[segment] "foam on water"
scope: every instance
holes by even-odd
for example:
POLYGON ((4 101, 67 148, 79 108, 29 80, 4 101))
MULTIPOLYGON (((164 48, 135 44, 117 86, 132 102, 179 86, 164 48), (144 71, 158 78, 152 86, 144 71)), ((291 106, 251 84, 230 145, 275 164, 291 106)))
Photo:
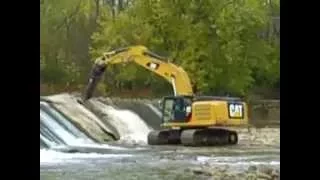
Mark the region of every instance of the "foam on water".
MULTIPOLYGON (((207 163, 211 165, 226 165, 231 166, 242 167, 254 165, 269 165, 276 166, 280 165, 280 161, 275 160, 273 159, 269 161, 263 160, 258 160, 264 156, 257 156, 237 157, 231 157, 233 156, 227 157, 215 157, 201 156, 197 156, 196 159, 197 160, 193 163, 199 163, 204 164, 202 163, 207 163)), ((269 156, 265 156, 263 157, 267 157, 269 156)))
POLYGON ((106 105, 98 101, 94 100, 92 102, 99 110, 108 116, 108 120, 107 118, 108 123, 112 124, 112 126, 116 127, 120 135, 120 142, 133 143, 146 144, 147 142, 147 137, 148 133, 152 130, 137 114, 129 110, 121 110, 113 108, 112 106, 106 105))
POLYGON ((86 147, 98 149, 102 149, 115 150, 129 150, 129 148, 119 147, 115 146, 111 146, 107 144, 92 144, 78 143, 80 144, 76 144, 75 146, 80 147, 86 147))
POLYGON ((59 152, 51 150, 46 150, 40 149, 40 164, 60 163, 66 163, 71 162, 69 163, 76 162, 82 162, 83 160, 94 159, 100 159, 115 158, 130 157, 133 155, 127 154, 108 154, 88 153, 67 153, 59 152))
POLYGON ((201 156, 197 156, 196 160, 197 159, 199 161, 206 161, 223 162, 235 162, 246 161, 256 159, 260 159, 273 157, 269 155, 252 155, 250 156, 225 156, 213 157, 201 156))

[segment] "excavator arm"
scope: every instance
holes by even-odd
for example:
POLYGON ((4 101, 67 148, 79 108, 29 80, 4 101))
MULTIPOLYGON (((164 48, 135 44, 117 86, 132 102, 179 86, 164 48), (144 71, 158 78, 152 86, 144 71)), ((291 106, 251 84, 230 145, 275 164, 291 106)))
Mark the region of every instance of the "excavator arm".
POLYGON ((88 85, 84 94, 83 100, 89 99, 92 95, 95 88, 107 66, 107 65, 112 64, 127 63, 132 62, 145 68, 157 74, 165 79, 172 84, 174 93, 175 96, 179 95, 184 96, 192 96, 193 94, 191 83, 188 74, 180 67, 171 63, 165 58, 158 55, 150 51, 144 46, 131 46, 131 47, 114 50, 109 52, 103 53, 103 55, 95 60, 94 66, 92 70, 88 85))
POLYGON ((148 135, 148 145, 181 144, 188 146, 204 146, 226 145, 237 144, 238 140, 238 136, 236 131, 227 129, 226 126, 236 126, 248 123, 246 103, 233 99, 219 99, 212 97, 194 97, 191 84, 188 75, 182 68, 171 63, 165 58, 159 56, 153 53, 143 46, 133 46, 131 47, 116 50, 105 53, 95 61, 91 74, 88 85, 80 103, 90 98, 106 67, 110 64, 128 63, 132 62, 145 68, 157 74, 165 79, 172 84, 175 97, 169 96, 163 98, 163 108, 162 124, 163 130, 157 130, 151 131, 148 135))

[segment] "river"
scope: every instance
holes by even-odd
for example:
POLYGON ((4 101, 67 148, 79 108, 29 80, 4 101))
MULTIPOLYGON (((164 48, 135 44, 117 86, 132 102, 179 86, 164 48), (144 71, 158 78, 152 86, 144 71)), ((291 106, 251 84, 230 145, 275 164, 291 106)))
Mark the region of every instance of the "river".
POLYGON ((280 174, 280 128, 262 128, 238 129, 239 135, 239 144, 235 146, 221 147, 194 147, 172 146, 150 146, 146 144, 146 136, 148 132, 159 127, 160 119, 160 112, 155 104, 150 101, 120 100, 97 98, 91 100, 89 104, 83 105, 76 102, 74 95, 62 94, 47 98, 54 103, 40 102, 40 179, 102 179, 106 180, 147 179, 227 179, 272 178, 279 178, 280 174))

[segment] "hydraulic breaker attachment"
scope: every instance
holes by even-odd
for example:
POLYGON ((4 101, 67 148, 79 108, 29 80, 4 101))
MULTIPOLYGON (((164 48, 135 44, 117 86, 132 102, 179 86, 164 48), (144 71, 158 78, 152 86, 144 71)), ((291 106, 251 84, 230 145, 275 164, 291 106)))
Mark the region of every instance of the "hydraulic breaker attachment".
POLYGON ((89 80, 84 92, 83 91, 82 99, 79 103, 83 104, 83 102, 91 98, 97 85, 99 82, 106 68, 106 65, 104 64, 95 64, 91 72, 89 80))

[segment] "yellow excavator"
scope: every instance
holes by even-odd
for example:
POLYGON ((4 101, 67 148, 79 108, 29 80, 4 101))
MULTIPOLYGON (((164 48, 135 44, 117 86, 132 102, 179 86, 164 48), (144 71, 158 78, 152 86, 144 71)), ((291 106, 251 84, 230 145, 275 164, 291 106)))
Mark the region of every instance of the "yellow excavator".
POLYGON ((167 58, 162 57, 152 52, 143 46, 132 46, 111 51, 105 53, 95 61, 88 84, 82 98, 82 103, 92 97, 93 92, 108 64, 128 63, 133 62, 159 75, 172 84, 174 95, 163 97, 159 104, 162 111, 162 119, 161 130, 157 130, 151 131, 148 135, 148 145, 158 145, 181 144, 187 146, 206 146, 229 145, 234 145, 238 143, 238 133, 231 128, 248 124, 248 112, 247 104, 239 98, 207 96, 198 96, 194 95, 191 83, 188 75, 183 68, 169 62, 167 58))

